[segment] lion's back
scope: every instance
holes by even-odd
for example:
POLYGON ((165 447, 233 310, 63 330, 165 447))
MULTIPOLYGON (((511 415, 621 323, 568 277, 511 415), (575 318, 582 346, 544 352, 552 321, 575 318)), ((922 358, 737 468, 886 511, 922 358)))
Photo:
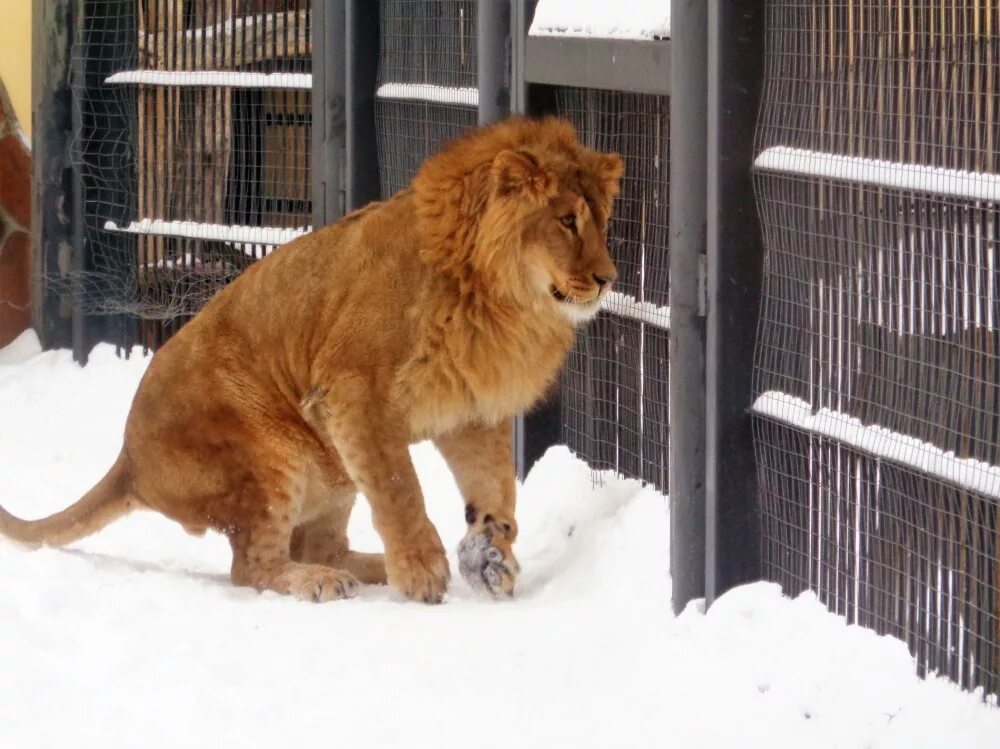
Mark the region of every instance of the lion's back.
POLYGON ((329 346, 331 337, 342 344, 344 359, 364 368, 374 352, 399 347, 406 324, 401 318, 415 273, 419 273, 419 259, 407 226, 405 205, 396 200, 372 204, 331 225, 307 234, 262 259, 220 292, 155 355, 142 382, 129 421, 145 421, 143 430, 160 436, 191 428, 210 417, 226 422, 222 433, 239 433, 239 424, 266 414, 288 412, 312 385, 313 366, 318 350, 329 346))

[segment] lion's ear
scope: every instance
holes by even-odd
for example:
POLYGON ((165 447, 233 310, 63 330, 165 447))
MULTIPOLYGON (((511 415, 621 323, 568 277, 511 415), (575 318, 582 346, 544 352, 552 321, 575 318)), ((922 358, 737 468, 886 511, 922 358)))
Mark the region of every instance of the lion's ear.
POLYGON ((491 175, 495 192, 503 194, 522 193, 540 200, 547 198, 555 191, 555 176, 543 168, 531 154, 520 150, 505 150, 498 153, 492 162, 491 175))
POLYGON ((616 153, 607 153, 592 151, 588 154, 589 162, 588 167, 596 181, 609 200, 619 194, 620 188, 620 182, 624 169, 621 157, 616 153))

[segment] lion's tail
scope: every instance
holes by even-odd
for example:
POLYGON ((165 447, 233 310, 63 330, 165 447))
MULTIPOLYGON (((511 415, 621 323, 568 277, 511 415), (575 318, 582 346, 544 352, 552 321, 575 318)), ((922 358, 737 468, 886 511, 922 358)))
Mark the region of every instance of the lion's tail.
POLYGON ((76 503, 64 510, 49 517, 33 521, 19 519, 0 507, 0 534, 25 544, 58 546, 67 544, 96 532, 115 520, 129 512, 140 504, 132 492, 124 454, 122 454, 104 477, 76 503))

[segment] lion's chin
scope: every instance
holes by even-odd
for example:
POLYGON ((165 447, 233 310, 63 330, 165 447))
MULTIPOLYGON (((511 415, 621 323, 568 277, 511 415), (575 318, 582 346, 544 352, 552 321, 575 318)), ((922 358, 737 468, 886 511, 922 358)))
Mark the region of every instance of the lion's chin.
POLYGON ((605 294, 601 294, 600 296, 589 302, 576 302, 569 299, 564 299, 557 302, 558 309, 572 325, 578 326, 591 320, 601 310, 603 301, 605 294))

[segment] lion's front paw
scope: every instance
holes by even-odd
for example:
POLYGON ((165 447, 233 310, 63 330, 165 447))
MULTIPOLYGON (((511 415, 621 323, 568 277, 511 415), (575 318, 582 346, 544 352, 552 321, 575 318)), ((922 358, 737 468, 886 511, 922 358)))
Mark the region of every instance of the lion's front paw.
POLYGON ((431 531, 420 543, 411 543, 402 549, 386 552, 385 559, 388 583, 411 599, 428 603, 441 603, 450 578, 450 571, 444 550, 436 531, 431 531))
POLYGON ((489 513, 471 522, 467 534, 460 543, 458 549, 459 566, 461 574, 473 589, 488 592, 496 597, 511 597, 520 568, 511 549, 517 526, 513 522, 495 518, 489 513))

